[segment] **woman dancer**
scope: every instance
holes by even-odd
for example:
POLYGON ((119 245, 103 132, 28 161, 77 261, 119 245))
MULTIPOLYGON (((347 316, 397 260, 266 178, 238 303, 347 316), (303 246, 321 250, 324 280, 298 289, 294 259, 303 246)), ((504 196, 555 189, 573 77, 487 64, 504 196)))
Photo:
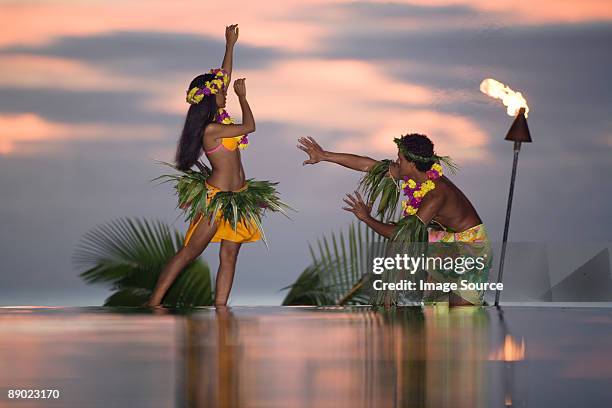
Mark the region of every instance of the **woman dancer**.
POLYGON ((176 153, 176 169, 183 172, 184 176, 166 176, 176 180, 180 207, 189 213, 190 225, 185 237, 183 246, 169 261, 163 269, 151 296, 144 306, 158 306, 162 301, 163 297, 182 270, 202 253, 210 242, 220 242, 219 264, 214 295, 214 306, 225 306, 231 290, 239 251, 242 243, 260 240, 262 236, 260 219, 262 207, 281 212, 287 207, 278 198, 273 183, 265 181, 246 180, 239 148, 246 148, 248 144, 247 134, 256 131, 255 121, 246 98, 245 78, 234 81, 234 90, 239 100, 242 112, 243 123, 235 125, 225 110, 227 88, 232 72, 233 49, 238 37, 238 25, 226 26, 226 49, 221 69, 213 69, 209 73, 197 76, 190 83, 186 99, 190 106, 176 153), (198 161, 203 149, 213 169, 206 168, 198 161), (189 169, 196 164, 205 171, 199 173, 189 169))

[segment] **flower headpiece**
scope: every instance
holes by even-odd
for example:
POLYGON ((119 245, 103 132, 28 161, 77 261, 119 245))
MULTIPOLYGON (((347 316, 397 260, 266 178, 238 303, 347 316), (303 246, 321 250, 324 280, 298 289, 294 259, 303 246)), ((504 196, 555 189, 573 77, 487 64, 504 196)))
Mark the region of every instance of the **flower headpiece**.
POLYGON ((411 161, 415 161, 419 162, 428 163, 444 164, 450 171, 453 175, 458 169, 458 167, 449 156, 440 156, 434 153, 433 155, 429 157, 418 155, 414 153, 409 151, 403 143, 403 137, 401 138, 394 138, 394 142, 395 142, 399 150, 405 157, 411 161))
POLYGON ((195 104, 200 103, 205 96, 213 95, 216 94, 229 85, 229 78, 226 72, 222 69, 212 69, 207 73, 215 75, 214 79, 205 82, 202 87, 193 87, 187 91, 186 101, 190 104, 195 104))

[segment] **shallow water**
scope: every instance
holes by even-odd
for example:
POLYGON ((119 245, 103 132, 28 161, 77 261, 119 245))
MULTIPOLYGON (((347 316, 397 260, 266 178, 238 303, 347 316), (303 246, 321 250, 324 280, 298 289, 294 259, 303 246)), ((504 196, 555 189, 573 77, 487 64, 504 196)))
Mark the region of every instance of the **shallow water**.
POLYGON ((610 406, 612 400, 610 385, 612 378, 612 313, 606 308, 520 307, 491 308, 466 307, 449 309, 444 305, 408 308, 385 312, 361 308, 320 308, 240 307, 223 310, 203 308, 180 311, 163 309, 161 314, 138 308, 0 308, 0 407, 217 407, 414 407, 463 406, 478 407, 507 406, 610 406), (8 389, 59 389, 59 399, 9 401, 8 389))

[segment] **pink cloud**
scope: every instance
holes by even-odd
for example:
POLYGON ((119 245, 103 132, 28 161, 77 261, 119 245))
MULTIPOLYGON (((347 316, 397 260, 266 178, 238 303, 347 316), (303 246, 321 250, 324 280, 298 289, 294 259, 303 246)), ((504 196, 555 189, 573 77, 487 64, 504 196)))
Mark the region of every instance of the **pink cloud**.
MULTIPOLYGON (((237 72, 234 77, 243 76, 247 78, 248 98, 256 119, 280 122, 328 130, 332 129, 355 135, 349 138, 333 140, 333 145, 336 149, 396 155, 392 138, 408 132, 427 133, 435 140, 441 152, 449 152, 451 148, 454 156, 467 160, 486 158, 487 135, 475 122, 468 118, 451 114, 437 112, 431 107, 440 100, 440 95, 435 89, 396 80, 385 74, 381 66, 357 60, 312 60, 292 60, 276 64, 269 69, 237 72)), ((187 105, 184 100, 183 81, 179 85, 165 80, 164 89, 157 87, 158 94, 150 99, 150 109, 181 114, 186 113, 187 105)), ((228 98, 228 111, 239 120, 240 109, 234 94, 228 98)), ((464 100, 466 96, 450 94, 444 96, 445 101, 464 100)), ((292 139, 302 135, 286 135, 292 139)), ((475 89, 474 94, 480 96, 475 89)))
POLYGON ((0 155, 33 154, 43 151, 48 147, 49 142, 74 139, 124 139, 128 138, 157 139, 164 137, 163 131, 160 127, 148 126, 93 124, 70 124, 48 121, 33 113, 24 113, 15 115, 0 115, 0 155))
MULTIPOLYGON (((351 60, 312 60, 291 60, 277 64, 265 70, 238 71, 234 76, 247 78, 248 98, 258 118, 288 122, 305 123, 312 123, 323 126, 344 127, 354 128, 349 122, 360 122, 364 116, 368 117, 373 116, 367 112, 383 114, 387 107, 382 104, 390 103, 424 105, 435 101, 435 92, 429 88, 394 80, 388 76, 377 66, 366 62, 351 60)), ((157 88, 168 93, 164 95, 160 94, 158 99, 152 99, 151 108, 174 113, 182 113, 186 111, 183 79, 180 86, 167 81, 163 88, 157 88)), ((233 94, 228 100, 228 110, 236 115, 241 111, 233 94)))
POLYGON ((346 151, 353 151, 383 155, 393 158, 397 155, 397 149, 392 139, 408 133, 423 133, 429 136, 434 143, 437 154, 450 156, 463 161, 471 160, 486 161, 487 153, 488 135, 475 123, 467 117, 423 109, 407 109, 388 112, 387 120, 381 123, 366 136, 362 137, 349 138, 339 141, 334 144, 335 149, 346 151))
POLYGON ((2 18, 3 35, 0 39, 0 46, 19 44, 42 44, 61 36, 85 36, 118 31, 151 31, 205 34, 223 38, 225 24, 240 23, 241 42, 256 45, 281 46, 287 49, 308 49, 314 42, 314 36, 319 35, 321 30, 316 27, 299 21, 283 19, 282 16, 290 16, 293 6, 303 2, 289 1, 277 2, 270 7, 244 0, 231 3, 211 3, 196 1, 177 0, 172 2, 157 0, 148 0, 145 4, 140 1, 100 2, 71 2, 62 1, 38 3, 13 3, 0 6, 2 18))
MULTIPOLYGON (((241 42, 254 45, 282 47, 287 50, 304 51, 318 47, 326 34, 338 27, 324 22, 333 1, 317 0, 289 0, 265 3, 240 0, 216 4, 198 1, 178 0, 171 2, 159 0, 150 0, 145 3, 127 0, 119 2, 58 1, 52 2, 13 2, 0 6, 3 30, 0 46, 31 44, 43 44, 61 36, 84 36, 119 31, 155 31, 206 34, 222 39, 224 25, 236 22, 241 26, 241 42), (312 18, 308 20, 300 18, 305 9, 309 11, 312 18)), ((537 2, 518 2, 511 0, 411 0, 408 4, 417 4, 427 7, 457 5, 469 6, 483 12, 508 13, 508 18, 500 18, 500 22, 528 24, 555 23, 572 23, 608 20, 612 19, 612 11, 608 0, 582 0, 568 1, 544 0, 537 2)), ((347 2, 343 0, 335 3, 340 4, 347 2)), ((380 0, 381 4, 388 0, 380 0)))

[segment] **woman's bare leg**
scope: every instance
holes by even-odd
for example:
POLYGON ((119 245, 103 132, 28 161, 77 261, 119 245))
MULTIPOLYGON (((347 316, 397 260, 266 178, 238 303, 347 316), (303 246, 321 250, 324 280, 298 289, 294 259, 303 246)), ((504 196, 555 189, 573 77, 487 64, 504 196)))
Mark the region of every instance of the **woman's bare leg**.
POLYGON ((241 244, 229 241, 222 240, 219 254, 220 262, 216 278, 215 297, 214 302, 215 306, 226 306, 229 297, 233 282, 238 255, 241 244))
POLYGON ((181 248, 168 262, 164 267, 161 273, 157 283, 150 298, 143 306, 156 306, 160 304, 164 296, 181 271, 191 262, 199 256, 207 246, 214 235, 218 227, 217 223, 210 225, 207 219, 203 219, 199 223, 192 235, 187 245, 181 248))

